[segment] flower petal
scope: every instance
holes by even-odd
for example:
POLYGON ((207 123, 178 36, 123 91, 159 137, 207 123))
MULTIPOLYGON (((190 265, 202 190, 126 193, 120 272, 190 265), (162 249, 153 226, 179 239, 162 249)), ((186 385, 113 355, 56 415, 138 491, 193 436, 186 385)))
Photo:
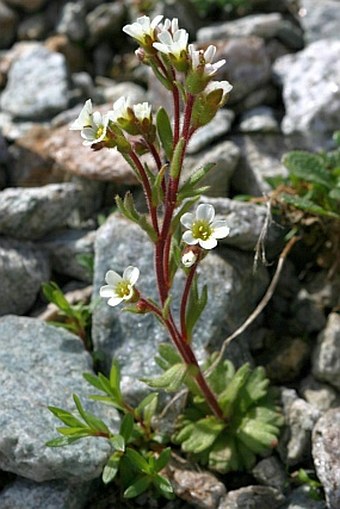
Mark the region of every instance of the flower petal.
POLYGON ((129 266, 124 270, 123 276, 123 280, 125 280, 129 282, 132 286, 136 283, 139 277, 140 273, 139 269, 137 267, 129 266))
POLYGON ((184 213, 180 218, 180 221, 183 226, 190 229, 192 226, 193 221, 194 223, 194 216, 192 213, 186 212, 188 213, 184 213))
POLYGON ((225 220, 218 220, 213 222, 211 226, 213 230, 213 237, 217 239, 221 239, 226 237, 230 234, 230 229, 227 225, 225 220))
POLYGON ((106 273, 105 278, 105 280, 110 286, 114 287, 119 283, 122 281, 122 277, 116 272, 112 270, 110 270, 106 273))
POLYGON ((121 297, 115 296, 111 298, 110 298, 107 303, 110 306, 114 307, 120 304, 123 300, 123 298, 121 297))
POLYGON ((106 298, 110 298, 112 297, 114 293, 114 289, 113 288, 111 285, 104 285, 106 286, 102 286, 99 291, 100 297, 106 298))
POLYGON ((215 248, 217 245, 217 240, 213 237, 212 236, 208 238, 210 239, 205 240, 199 239, 198 240, 199 245, 204 249, 209 250, 215 248))
POLYGON ((212 204, 201 204, 197 207, 196 214, 196 218, 199 220, 207 221, 209 223, 213 222, 215 215, 215 210, 212 204))
POLYGON ((194 238, 192 234, 191 230, 188 230, 184 232, 182 236, 182 240, 186 243, 190 245, 194 245, 198 243, 198 239, 194 238))

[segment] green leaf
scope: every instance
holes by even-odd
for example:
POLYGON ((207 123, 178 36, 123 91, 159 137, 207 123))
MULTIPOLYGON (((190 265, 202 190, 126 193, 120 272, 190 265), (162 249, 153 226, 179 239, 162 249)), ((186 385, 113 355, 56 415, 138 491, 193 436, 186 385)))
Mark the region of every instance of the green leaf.
POLYGON ((42 287, 45 298, 56 305, 56 306, 67 314, 69 314, 71 310, 71 306, 66 299, 62 291, 59 287, 55 282, 51 282, 47 283, 42 283, 42 287))
POLYGON ((152 418, 153 418, 156 412, 157 407, 158 403, 158 393, 151 393, 143 399, 136 409, 136 411, 140 416, 142 412, 143 414, 143 421, 144 421, 146 425, 150 426, 152 418))
POLYGON ((134 420, 131 414, 127 413, 128 414, 125 414, 121 422, 120 429, 120 434, 124 439, 127 444, 132 434, 134 425, 134 420))
POLYGON ((169 463, 171 455, 171 448, 169 447, 165 449, 164 449, 159 456, 155 461, 155 471, 158 472, 160 471, 169 463))
POLYGON ((141 381, 154 388, 161 388, 169 392, 173 392, 177 391, 182 384, 186 375, 188 371, 188 367, 183 363, 179 363, 174 365, 157 378, 142 378, 141 381))
POLYGON ((69 412, 60 408, 52 406, 48 406, 48 409, 60 420, 65 424, 70 427, 84 428, 88 428, 80 420, 75 417, 69 412))
POLYGON ((166 363, 166 369, 171 366, 173 365, 181 362, 181 358, 179 354, 175 348, 169 343, 160 343, 158 347, 158 351, 160 356, 166 363))
POLYGON ((208 300, 208 290, 207 285, 203 286, 201 294, 199 296, 198 287, 198 279, 197 275, 195 275, 191 289, 187 308, 186 317, 186 323, 187 333, 190 338, 194 327, 201 315, 204 310, 208 300))
POLYGON ((163 149, 168 160, 170 161, 172 157, 173 145, 173 136, 171 124, 169 117, 166 111, 163 107, 160 107, 157 113, 156 120, 156 124, 158 135, 162 145, 163 149))
MULTIPOLYGON (((195 187, 200 181, 204 179, 209 172, 217 164, 213 163, 207 163, 204 167, 200 168, 193 173, 180 188, 179 193, 180 200, 181 200, 190 196, 195 196, 195 187)), ((205 186, 208 187, 210 186, 205 186)), ((204 193, 199 193, 202 194, 204 193)))
POLYGON ((83 378, 90 384, 101 391, 103 391, 104 390, 102 385, 99 380, 98 377, 90 373, 83 373, 83 378))
POLYGON ((318 155, 303 151, 291 151, 283 157, 283 163, 289 170, 291 174, 306 181, 324 186, 331 189, 334 184, 330 174, 325 168, 321 157, 318 155))
POLYGON ((240 469, 237 450, 235 437, 230 433, 224 433, 219 435, 213 445, 209 454, 209 460, 208 460, 210 468, 221 473, 226 473, 230 471, 236 471, 240 469))
POLYGON ((340 201, 340 188, 338 187, 333 189, 332 189, 329 194, 329 197, 338 201, 340 201))
POLYGON ((104 422, 100 419, 99 419, 95 416, 85 411, 78 396, 75 394, 73 394, 73 398, 79 413, 83 419, 91 429, 96 431, 110 435, 110 432, 108 428, 104 422))
POLYGON ((59 437, 51 440, 44 444, 48 447, 62 447, 70 445, 84 437, 82 436, 78 436, 74 437, 64 436, 63 437, 59 437))
POLYGON ((147 476, 142 476, 144 477, 141 477, 126 489, 123 495, 126 498, 133 498, 139 495, 147 490, 152 482, 152 478, 151 478, 147 476))
POLYGON ((226 423, 213 416, 209 416, 190 424, 190 431, 186 430, 183 434, 181 431, 176 435, 176 442, 179 442, 184 452, 200 453, 209 448, 214 442, 226 426, 226 423))
POLYGON ((239 394, 239 392, 245 384, 248 378, 250 370, 250 366, 247 362, 238 370, 229 384, 223 392, 218 396, 218 401, 223 411, 223 416, 227 417, 232 413, 233 405, 239 394))
POLYGON ((113 454, 109 459, 103 470, 102 475, 102 480, 104 484, 107 484, 111 482, 115 477, 118 471, 119 467, 120 460, 120 456, 113 454))
POLYGON ((110 371, 109 380, 110 386, 116 395, 117 394, 119 396, 119 400, 121 397, 121 393, 120 386, 121 380, 120 369, 119 365, 117 361, 113 360, 112 363, 110 371))
POLYGON ((331 211, 325 209, 311 201, 306 198, 288 194, 284 193, 281 193, 280 198, 286 203, 295 207, 299 209, 304 210, 312 214, 331 217, 335 218, 339 218, 339 215, 331 211))
POLYGON ((130 460, 131 464, 132 463, 133 467, 142 472, 149 474, 150 472, 150 466, 146 459, 139 453, 135 450, 127 447, 125 456, 130 460))
POLYGON ((183 138, 180 138, 174 150, 174 151, 170 166, 170 176, 174 179, 175 179, 179 178, 182 168, 183 159, 183 155, 185 148, 186 144, 186 140, 182 137, 183 138))
POLYGON ((168 167, 168 165, 163 165, 163 166, 158 172, 153 182, 151 187, 152 193, 152 204, 156 207, 160 205, 163 201, 164 196, 163 195, 162 182, 164 181, 165 173, 168 167))
POLYGON ((158 474, 153 478, 153 483, 156 488, 160 491, 162 495, 168 498, 172 499, 174 494, 173 488, 171 482, 165 477, 158 474))
POLYGON ((116 435, 115 435, 110 438, 110 442, 115 450, 117 451, 124 452, 125 450, 125 441, 124 437, 120 434, 116 435))

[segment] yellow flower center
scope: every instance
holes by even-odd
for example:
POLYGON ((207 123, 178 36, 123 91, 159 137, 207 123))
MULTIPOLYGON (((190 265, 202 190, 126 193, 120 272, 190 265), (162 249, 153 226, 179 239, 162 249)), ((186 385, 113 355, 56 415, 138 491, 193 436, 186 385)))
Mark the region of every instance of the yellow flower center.
POLYGON ((132 288, 131 284, 127 281, 125 281, 123 280, 117 284, 115 290, 117 295, 122 298, 125 299, 130 297, 132 288))
POLYGON ((207 240, 212 234, 213 230, 207 221, 201 220, 196 220, 192 225, 192 234, 195 239, 207 240))
POLYGON ((100 138, 104 133, 104 126, 99 126, 96 132, 96 139, 100 138))

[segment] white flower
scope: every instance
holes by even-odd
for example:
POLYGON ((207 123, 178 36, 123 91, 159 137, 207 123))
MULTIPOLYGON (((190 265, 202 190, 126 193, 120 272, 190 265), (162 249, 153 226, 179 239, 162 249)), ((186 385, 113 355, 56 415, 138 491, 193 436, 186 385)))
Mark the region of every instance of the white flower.
POLYGON ((204 91, 206 95, 213 91, 222 89, 223 93, 221 103, 224 104, 226 97, 232 89, 234 87, 227 81, 210 81, 206 87, 204 91))
POLYGON ((144 103, 139 103, 133 106, 133 111, 137 119, 141 122, 145 119, 146 119, 150 120, 151 116, 151 105, 147 102, 142 102, 144 103))
POLYGON ((115 122, 120 118, 124 118, 128 119, 129 117, 128 109, 131 108, 131 102, 130 98, 127 98, 123 96, 116 100, 113 104, 113 108, 114 109, 109 112, 110 119, 114 122, 115 122))
POLYGON ((191 250, 184 252, 181 259, 182 263, 186 268, 190 268, 191 267, 196 263, 197 259, 197 254, 195 253, 191 250))
POLYGON ((158 40, 161 42, 154 42, 153 47, 159 51, 166 54, 171 55, 176 58, 180 58, 182 52, 187 50, 188 37, 188 33, 183 29, 178 29, 172 34, 166 30, 161 31, 158 35, 158 40))
POLYGON ((225 220, 214 220, 215 216, 215 208, 210 204, 200 204, 197 208, 195 214, 190 213, 186 213, 181 216, 180 220, 183 226, 188 229, 188 230, 183 233, 182 240, 189 245, 195 245, 197 244, 204 249, 211 249, 217 246, 217 240, 226 237, 229 233, 230 230, 226 224, 225 220))
POLYGON ((113 307, 119 304, 123 301, 129 301, 133 296, 134 292, 134 288, 133 288, 139 277, 140 272, 138 268, 132 266, 128 266, 124 271, 123 276, 121 276, 113 270, 110 270, 106 273, 105 280, 108 284, 101 287, 99 292, 101 297, 108 298, 108 305, 113 307))
POLYGON ((148 42, 147 39, 149 38, 154 39, 154 33, 155 29, 160 22, 164 17, 161 15, 157 15, 151 22, 149 16, 144 16, 137 18, 137 21, 132 24, 129 24, 123 27, 123 31, 138 41, 142 45, 148 42))
POLYGON ((188 47, 190 58, 191 56, 192 67, 195 71, 199 66, 204 66, 204 74, 207 76, 213 76, 218 70, 221 67, 226 63, 225 59, 220 60, 214 63, 212 62, 215 56, 216 52, 216 46, 210 44, 205 51, 201 50, 195 50, 194 45, 190 44, 188 47))
POLYGON ((92 126, 93 118, 93 110, 92 103, 91 99, 88 99, 82 109, 78 117, 69 128, 71 130, 81 130, 85 127, 90 127, 92 126))
POLYGON ((93 112, 92 104, 91 99, 87 100, 78 117, 69 128, 71 130, 81 130, 81 136, 84 140, 82 145, 89 146, 93 144, 98 143, 104 140, 106 136, 109 119, 109 115, 107 114, 103 116, 97 111, 93 112))
POLYGON ((164 30, 169 31, 173 34, 179 29, 178 20, 178 18, 174 18, 171 20, 167 18, 168 19, 165 19, 163 24, 161 24, 159 28, 160 28, 162 32, 164 30))

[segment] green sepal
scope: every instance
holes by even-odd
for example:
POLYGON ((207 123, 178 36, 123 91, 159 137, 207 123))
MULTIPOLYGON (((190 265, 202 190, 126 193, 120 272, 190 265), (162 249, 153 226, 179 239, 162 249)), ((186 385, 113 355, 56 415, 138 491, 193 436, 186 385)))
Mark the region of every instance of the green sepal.
POLYGON ((173 147, 173 134, 170 120, 168 115, 166 111, 163 107, 160 107, 157 113, 156 119, 156 123, 158 135, 162 146, 166 156, 169 161, 170 161, 172 157, 173 147))

